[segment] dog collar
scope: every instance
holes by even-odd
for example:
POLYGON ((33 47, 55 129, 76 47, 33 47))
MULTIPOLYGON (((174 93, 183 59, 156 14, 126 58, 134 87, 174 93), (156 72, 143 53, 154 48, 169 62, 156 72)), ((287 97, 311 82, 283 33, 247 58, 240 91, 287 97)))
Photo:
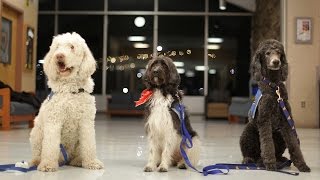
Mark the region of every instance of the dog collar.
POLYGON ((263 78, 262 82, 266 84, 275 89, 279 86, 279 84, 272 82, 268 79, 264 77, 263 78))
POLYGON ((139 106, 147 102, 153 94, 153 91, 149 89, 144 89, 146 90, 143 90, 140 97, 138 101, 135 101, 135 107, 139 106))
MULTIPOLYGON (((76 94, 85 92, 86 91, 82 88, 81 88, 77 90, 79 91, 77 92, 71 92, 72 94, 76 94)), ((49 101, 52 97, 56 92, 51 91, 47 98, 49 101)))

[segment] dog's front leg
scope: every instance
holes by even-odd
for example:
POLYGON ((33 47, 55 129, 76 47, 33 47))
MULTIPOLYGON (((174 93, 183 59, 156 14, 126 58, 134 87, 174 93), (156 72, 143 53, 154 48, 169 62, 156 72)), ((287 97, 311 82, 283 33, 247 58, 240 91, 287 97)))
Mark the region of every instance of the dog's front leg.
POLYGON ((266 120, 262 122, 258 122, 259 137, 260 141, 261 156, 264 164, 267 170, 275 170, 276 168, 276 164, 275 149, 273 140, 272 135, 272 129, 271 122, 265 119, 263 120, 266 120))
POLYGON ((102 162, 97 159, 96 154, 96 143, 95 136, 94 121, 94 117, 92 118, 83 118, 80 122, 79 132, 80 138, 79 140, 80 144, 80 155, 82 159, 82 165, 84 168, 91 169, 102 169, 104 166, 102 162))
POLYGON ((60 121, 49 121, 48 119, 48 121, 44 123, 42 147, 41 157, 41 161, 37 169, 41 171, 48 172, 52 172, 57 170, 58 166, 58 161, 60 153, 60 147, 59 147, 61 139, 61 128, 62 126, 60 121))
POLYGON ((170 164, 171 166, 172 160, 172 156, 175 150, 177 140, 176 138, 176 134, 174 134, 174 131, 173 131, 166 133, 167 135, 164 140, 164 145, 163 150, 161 156, 161 162, 159 166, 159 172, 167 172, 169 167, 170 164))
POLYGON ((155 135, 152 135, 148 134, 149 151, 148 162, 144 169, 145 172, 151 172, 155 170, 159 164, 161 160, 161 154, 159 142, 156 140, 155 135))
POLYGON ((281 133, 287 146, 290 156, 290 158, 295 166, 297 167, 299 171, 304 172, 309 172, 311 171, 307 164, 306 164, 301 151, 300 146, 296 137, 293 133, 291 128, 287 122, 285 122, 281 130, 281 133))

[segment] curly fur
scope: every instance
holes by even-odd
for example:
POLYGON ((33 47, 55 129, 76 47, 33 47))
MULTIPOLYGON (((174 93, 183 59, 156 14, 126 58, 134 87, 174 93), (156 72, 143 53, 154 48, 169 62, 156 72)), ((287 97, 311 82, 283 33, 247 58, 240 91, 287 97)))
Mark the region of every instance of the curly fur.
POLYGON ((90 169, 99 169, 103 168, 103 164, 96 158, 96 146, 94 125, 94 121, 96 110, 94 97, 90 94, 93 90, 94 83, 91 77, 96 68, 96 62, 84 40, 78 33, 66 33, 54 37, 49 51, 44 59, 44 70, 48 79, 48 85, 54 94, 50 99, 45 100, 42 104, 38 115, 35 119, 35 125, 31 132, 30 137, 32 152, 32 158, 30 165, 38 165, 38 170, 43 171, 56 171, 58 167, 58 162, 63 161, 59 146, 60 142, 64 146, 68 154, 69 160, 68 164, 70 165, 82 167, 90 169), (80 89, 85 92, 79 92, 80 89))
POLYGON ((251 65, 251 75, 258 83, 258 85, 263 95, 258 105, 256 115, 254 119, 250 119, 250 121, 245 128, 240 138, 240 145, 243 157, 243 163, 257 163, 265 166, 267 170, 275 170, 278 164, 282 163, 288 159, 282 156, 286 148, 289 150, 290 158, 295 166, 302 172, 309 172, 310 168, 305 163, 299 144, 279 106, 277 100, 278 96, 276 95, 274 87, 263 82, 263 78, 267 78, 274 86, 279 86, 281 95, 283 99, 291 117, 292 117, 291 110, 288 100, 288 96, 286 88, 283 82, 287 79, 288 71, 288 65, 284 51, 283 45, 278 41, 270 39, 265 41, 260 44, 253 58, 251 65))
MULTIPOLYGON (((183 158, 181 157, 179 148, 181 140, 180 123, 179 117, 171 109, 172 105, 179 102, 182 98, 182 94, 178 89, 180 82, 180 77, 175 66, 170 58, 166 57, 159 57, 149 61, 144 78, 144 82, 147 88, 153 90, 153 95, 146 105, 145 116, 146 122, 145 126, 148 137, 149 149, 149 155, 148 162, 143 171, 150 172, 156 170, 158 167, 158 171, 163 172, 167 172, 170 165, 177 165, 178 168, 183 169, 187 168, 183 158)), ((188 113, 185 112, 186 116, 185 119, 187 128, 192 137, 194 147, 190 149, 185 149, 192 164, 197 165, 199 158, 200 146, 200 142, 196 132, 192 129, 189 118, 188 113)))

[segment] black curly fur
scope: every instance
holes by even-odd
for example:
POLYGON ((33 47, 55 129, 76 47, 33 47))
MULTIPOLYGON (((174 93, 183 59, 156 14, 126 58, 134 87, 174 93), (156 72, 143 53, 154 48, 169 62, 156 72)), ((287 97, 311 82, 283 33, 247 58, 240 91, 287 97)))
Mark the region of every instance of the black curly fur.
MULTIPOLYGON (((165 97, 170 94, 174 100, 172 104, 173 105, 180 102, 183 96, 182 92, 178 89, 180 82, 180 77, 174 64, 172 60, 168 57, 162 56, 163 57, 158 57, 149 61, 146 71, 143 77, 144 85, 145 83, 146 88, 151 90, 160 89, 162 93, 165 97), (156 76, 159 78, 157 83, 154 78, 156 76)), ((177 131, 177 133, 181 135, 180 128, 181 130, 180 120, 177 114, 169 106, 168 108, 171 115, 174 127, 177 131)), ((192 137, 196 136, 197 134, 192 128, 190 122, 189 115, 186 109, 185 111, 185 121, 187 129, 192 137)), ((146 105, 145 112, 145 120, 147 120, 149 116, 151 110, 147 103, 146 105)), ((148 127, 145 128, 148 134, 148 127)))
POLYGON ((240 146, 243 157, 243 163, 256 163, 265 166, 267 170, 275 170, 278 164, 287 160, 288 159, 282 156, 286 148, 289 150, 290 158, 295 166, 302 172, 310 172, 310 168, 305 163, 299 144, 279 106, 277 100, 278 96, 275 92, 275 88, 262 81, 265 77, 275 86, 279 86, 281 95, 291 117, 292 117, 291 110, 288 100, 288 96, 286 88, 283 82, 287 79, 288 73, 288 65, 284 51, 283 45, 277 40, 270 39, 265 41, 260 44, 255 54, 251 63, 251 75, 258 83, 259 88, 262 92, 263 95, 257 108, 255 118, 249 121, 240 138, 240 146), (269 51, 276 52, 281 62, 280 68, 276 70, 271 70, 267 65, 270 61, 269 51))

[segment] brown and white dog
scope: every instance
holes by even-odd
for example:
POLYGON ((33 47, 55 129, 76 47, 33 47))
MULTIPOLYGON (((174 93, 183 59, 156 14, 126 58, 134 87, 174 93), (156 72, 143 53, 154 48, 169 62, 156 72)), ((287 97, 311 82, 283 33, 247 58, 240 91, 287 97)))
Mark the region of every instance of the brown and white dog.
MULTIPOLYGON (((186 165, 180 153, 180 143, 182 138, 180 130, 181 126, 179 116, 170 108, 175 104, 180 102, 182 98, 182 94, 178 89, 180 82, 180 77, 175 66, 170 58, 166 57, 158 57, 149 61, 143 80, 150 94, 150 98, 147 100, 145 112, 145 118, 146 122, 145 127, 147 134, 149 146, 149 155, 148 162, 144 169, 145 172, 151 172, 157 170, 160 172, 167 172, 170 165, 176 166, 181 169, 186 169, 186 165)), ((189 132, 192 137, 193 145, 192 149, 185 149, 190 161, 194 166, 198 164, 200 149, 200 141, 196 132, 192 129, 187 111, 185 114, 185 122, 189 132)))

